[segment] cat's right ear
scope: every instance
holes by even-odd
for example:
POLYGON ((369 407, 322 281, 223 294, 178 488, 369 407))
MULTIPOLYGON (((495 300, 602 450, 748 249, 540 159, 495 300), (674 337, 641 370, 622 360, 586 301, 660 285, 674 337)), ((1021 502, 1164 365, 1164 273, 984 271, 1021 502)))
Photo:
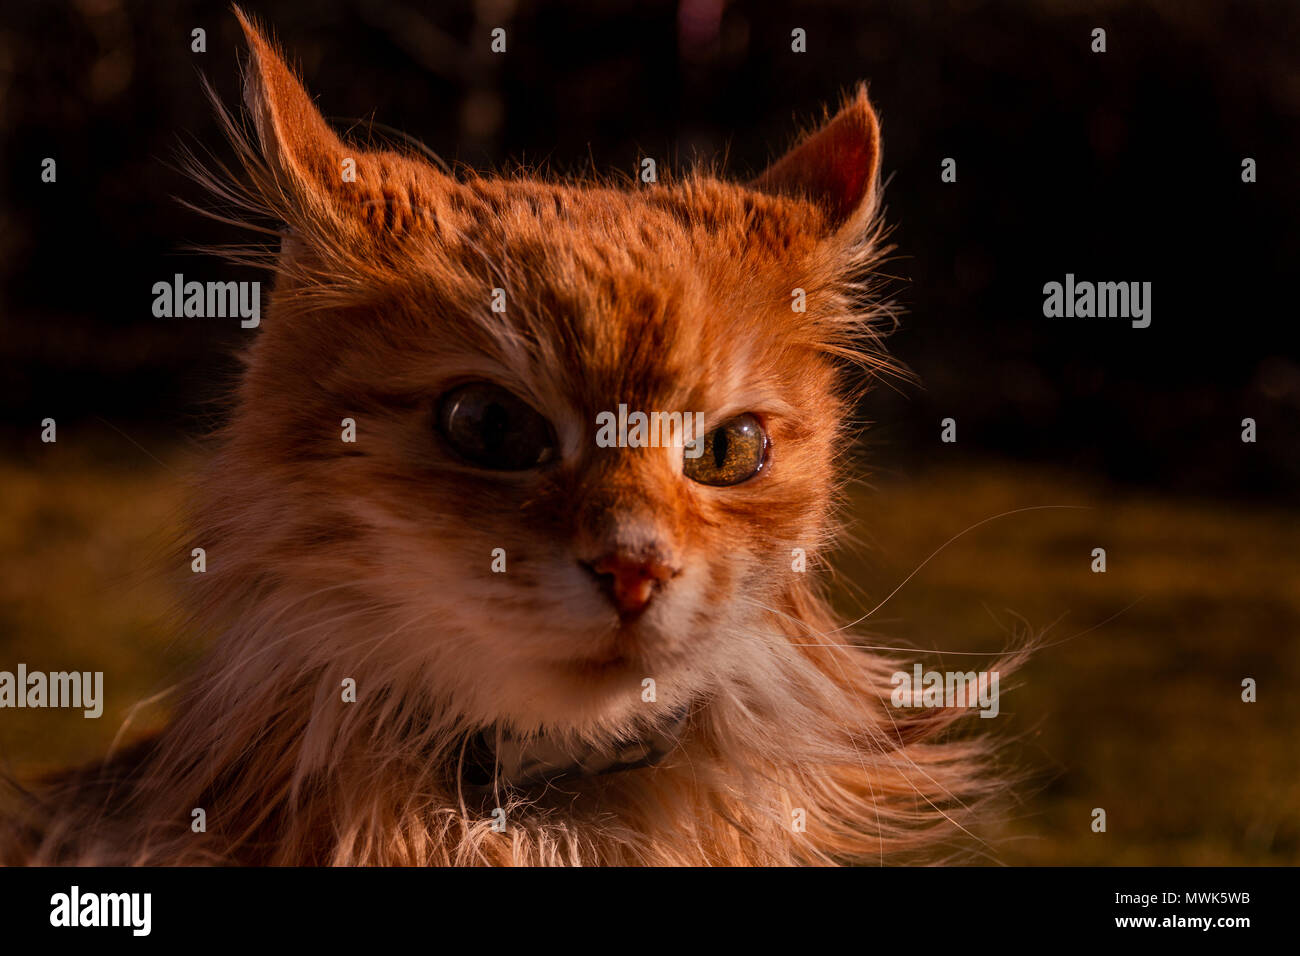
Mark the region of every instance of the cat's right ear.
POLYGON ((326 195, 339 191, 342 185, 344 162, 350 151, 323 119, 307 92, 272 44, 249 16, 236 6, 234 10, 249 44, 250 58, 244 77, 244 99, 255 126, 263 157, 278 181, 297 197, 326 195))
POLYGON ((809 133, 749 184, 751 188, 771 194, 794 196, 810 200, 824 211, 827 217, 826 224, 831 233, 856 238, 867 229, 875 215, 879 189, 880 145, 879 123, 867 96, 865 86, 859 85, 837 114, 809 133))

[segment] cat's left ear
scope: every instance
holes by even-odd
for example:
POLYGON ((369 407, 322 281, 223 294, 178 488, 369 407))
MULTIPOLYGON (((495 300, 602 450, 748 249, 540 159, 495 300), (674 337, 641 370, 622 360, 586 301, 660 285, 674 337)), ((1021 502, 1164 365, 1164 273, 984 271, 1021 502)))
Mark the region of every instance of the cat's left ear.
POLYGON ((301 199, 305 195, 321 195, 339 191, 342 180, 342 162, 350 153, 342 141, 326 123, 307 92, 272 44, 252 20, 237 5, 234 9, 248 43, 251 58, 245 74, 244 97, 256 128, 263 156, 280 181, 301 199))
POLYGON ((791 195, 811 200, 825 211, 830 233, 852 237, 860 235, 869 225, 875 213, 879 189, 880 147, 879 124, 864 85, 860 85, 837 114, 800 140, 797 144, 750 183, 751 188, 771 194, 791 195))

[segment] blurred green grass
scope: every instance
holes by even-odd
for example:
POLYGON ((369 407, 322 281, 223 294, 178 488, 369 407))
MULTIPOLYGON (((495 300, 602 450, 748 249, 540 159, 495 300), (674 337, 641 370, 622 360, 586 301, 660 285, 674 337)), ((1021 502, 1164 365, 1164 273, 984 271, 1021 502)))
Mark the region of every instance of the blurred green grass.
MULTIPOLYGON (((1300 556, 1296 512, 1218 501, 1172 500, 1086 483, 1052 471, 991 465, 945 469, 855 487, 850 496, 850 533, 834 562, 834 601, 848 620, 870 611, 946 540, 988 518, 1030 506, 1071 505, 1074 509, 1024 511, 981 524, 942 549, 860 627, 881 645, 917 647, 915 658, 936 669, 969 669, 977 659, 943 652, 995 654, 1024 633, 1044 634, 1044 646, 1003 692, 1001 716, 978 727, 1006 737, 1015 763, 1031 774, 1010 822, 994 841, 996 859, 1011 864, 1272 864, 1300 862, 1300 695, 1300 556), (1240 700, 1242 678, 1258 680, 1258 703, 1240 700), (1107 809, 1108 833, 1091 832, 1093 807, 1107 809), (1107 549, 1107 573, 1090 571, 1094 546, 1107 549)), ((0 710, 0 765, 23 774, 97 756, 108 746, 135 703, 157 694, 182 676, 196 653, 171 621, 172 590, 158 571, 166 543, 174 533, 190 454, 178 448, 154 463, 133 449, 90 449, 80 454, 62 440, 0 469, 0 668, 104 670, 106 701, 103 718, 88 721, 72 710, 0 710)), ((130 734, 162 720, 165 705, 155 703, 133 717, 130 734)))
MULTIPOLYGON (((1212 500, 1164 499, 1077 480, 1061 473, 991 466, 945 470, 859 489, 852 494, 853 539, 836 561, 836 604, 853 620, 869 611, 946 540, 991 516, 1046 504, 1084 507, 1011 513, 974 529, 947 546, 862 626, 884 640, 936 651, 997 653, 1017 634, 1034 633, 1045 644, 1002 692, 1002 717, 985 722, 1014 740, 1014 759, 1034 780, 996 849, 1004 863, 1107 865, 1241 865, 1294 863, 1300 860, 1300 626, 1300 521, 1295 511, 1212 500), (1258 682, 1258 702, 1243 703, 1241 681, 1250 676, 1258 682), (1091 832, 1094 807, 1107 811, 1107 833, 1091 832), (1107 572, 1092 573, 1092 549, 1106 549, 1107 572)), ((938 670, 967 669, 975 658, 926 653, 922 661, 938 670)))
MULTIPOLYGON (((189 454, 176 450, 157 463, 121 443, 81 445, 61 431, 58 443, 41 446, 23 462, 0 462, 0 668, 12 672, 20 661, 33 670, 104 671, 104 714, 98 719, 85 719, 80 710, 0 710, 0 768, 24 775, 103 755, 135 703, 152 697, 176 681, 194 655, 173 624, 173 602, 162 555, 177 527, 189 454)), ((132 721, 132 731, 155 725, 165 716, 161 707, 143 708, 132 721)))

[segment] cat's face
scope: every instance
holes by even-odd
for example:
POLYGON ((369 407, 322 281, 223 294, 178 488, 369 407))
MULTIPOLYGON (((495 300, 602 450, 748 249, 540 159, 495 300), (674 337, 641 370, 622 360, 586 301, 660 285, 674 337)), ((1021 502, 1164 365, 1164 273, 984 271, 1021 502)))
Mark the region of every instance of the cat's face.
POLYGON ((836 351, 852 346, 842 286, 852 234, 863 228, 876 172, 875 121, 863 96, 748 188, 698 176, 675 186, 569 186, 522 179, 458 181, 413 158, 353 149, 333 138, 266 42, 253 35, 255 62, 248 93, 269 173, 292 201, 281 275, 246 374, 232 431, 234 452, 258 462, 257 492, 276 503, 260 511, 262 548, 286 555, 278 577, 298 593, 325 592, 376 609, 364 659, 399 662, 473 722, 519 728, 615 726, 644 715, 647 678, 654 681, 655 706, 667 713, 720 688, 762 679, 778 638, 762 623, 825 541, 844 416, 836 351), (649 446, 635 414, 675 413, 703 430, 649 446), (356 160, 355 181, 340 175, 347 158, 356 160))

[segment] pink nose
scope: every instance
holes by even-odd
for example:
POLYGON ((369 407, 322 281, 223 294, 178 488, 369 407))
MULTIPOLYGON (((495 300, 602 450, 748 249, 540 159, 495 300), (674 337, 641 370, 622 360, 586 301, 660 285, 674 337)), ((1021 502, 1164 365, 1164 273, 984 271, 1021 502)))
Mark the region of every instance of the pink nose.
POLYGON ((644 611, 658 587, 676 575, 677 569, 669 565, 657 555, 633 555, 622 552, 614 552, 595 561, 584 563, 594 575, 619 612, 621 618, 626 620, 637 616, 644 611))

